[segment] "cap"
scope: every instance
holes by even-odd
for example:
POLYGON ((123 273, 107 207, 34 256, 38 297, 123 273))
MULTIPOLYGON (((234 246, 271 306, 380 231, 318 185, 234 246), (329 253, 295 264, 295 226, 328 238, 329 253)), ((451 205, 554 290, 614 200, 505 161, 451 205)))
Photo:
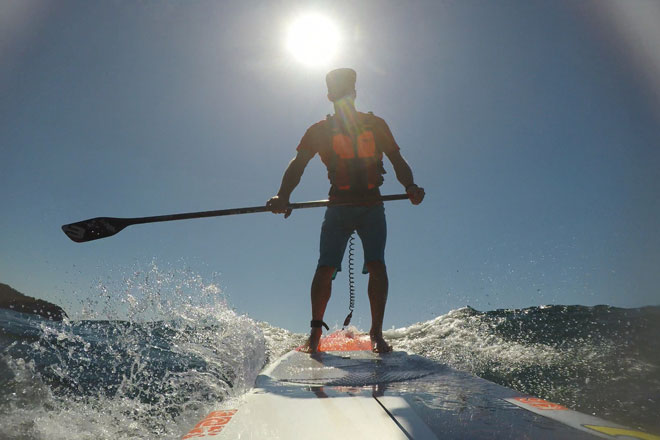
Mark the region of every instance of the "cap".
POLYGON ((334 101, 354 92, 357 74, 352 68, 340 68, 330 71, 326 76, 326 82, 330 99, 334 101))

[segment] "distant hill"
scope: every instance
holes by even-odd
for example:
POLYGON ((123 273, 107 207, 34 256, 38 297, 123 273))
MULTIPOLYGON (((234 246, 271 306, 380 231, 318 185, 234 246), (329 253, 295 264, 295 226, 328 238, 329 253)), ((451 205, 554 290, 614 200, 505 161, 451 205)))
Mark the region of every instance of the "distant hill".
POLYGON ((34 314, 42 316, 46 318, 59 321, 68 316, 61 307, 43 300, 30 297, 19 292, 7 285, 0 283, 0 308, 8 309, 24 313, 34 314))

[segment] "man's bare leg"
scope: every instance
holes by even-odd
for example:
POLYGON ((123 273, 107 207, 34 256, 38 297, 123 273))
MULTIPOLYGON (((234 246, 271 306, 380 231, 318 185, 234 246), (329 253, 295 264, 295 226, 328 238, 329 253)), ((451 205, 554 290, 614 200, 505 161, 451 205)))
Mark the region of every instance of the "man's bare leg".
POLYGON ((369 271, 368 296, 369 296, 372 319, 370 334, 372 345, 372 351, 379 353, 384 353, 392 351, 392 347, 384 340, 382 333, 384 314, 388 293, 388 278, 385 263, 378 261, 366 263, 369 271))
MULTIPOLYGON (((331 295, 332 277, 335 271, 335 267, 325 266, 317 267, 311 287, 312 320, 322 321, 329 300, 331 295)), ((319 342, 322 335, 322 328, 312 328, 307 342, 303 351, 311 353, 316 353, 318 348, 319 342)))

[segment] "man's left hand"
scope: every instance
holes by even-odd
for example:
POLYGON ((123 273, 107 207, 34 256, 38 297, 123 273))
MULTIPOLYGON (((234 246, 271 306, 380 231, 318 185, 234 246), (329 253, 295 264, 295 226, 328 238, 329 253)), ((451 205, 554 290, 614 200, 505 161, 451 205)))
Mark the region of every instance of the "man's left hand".
POLYGON ((285 219, 289 217, 292 213, 292 209, 288 207, 289 203, 288 199, 277 196, 275 196, 267 201, 266 206, 271 209, 272 212, 278 214, 284 214, 285 219))
POLYGON ((413 205, 419 205, 423 200, 425 196, 425 192, 424 189, 416 185, 410 185, 406 190, 410 200, 413 205))

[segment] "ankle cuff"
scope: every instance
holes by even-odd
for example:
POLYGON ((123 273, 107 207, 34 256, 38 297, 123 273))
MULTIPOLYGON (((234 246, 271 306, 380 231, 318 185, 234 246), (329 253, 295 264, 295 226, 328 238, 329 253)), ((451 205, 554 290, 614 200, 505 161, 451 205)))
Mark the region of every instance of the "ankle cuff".
POLYGON ((320 320, 311 320, 310 324, 311 328, 318 328, 325 327, 329 332, 329 328, 328 326, 324 321, 320 320))

